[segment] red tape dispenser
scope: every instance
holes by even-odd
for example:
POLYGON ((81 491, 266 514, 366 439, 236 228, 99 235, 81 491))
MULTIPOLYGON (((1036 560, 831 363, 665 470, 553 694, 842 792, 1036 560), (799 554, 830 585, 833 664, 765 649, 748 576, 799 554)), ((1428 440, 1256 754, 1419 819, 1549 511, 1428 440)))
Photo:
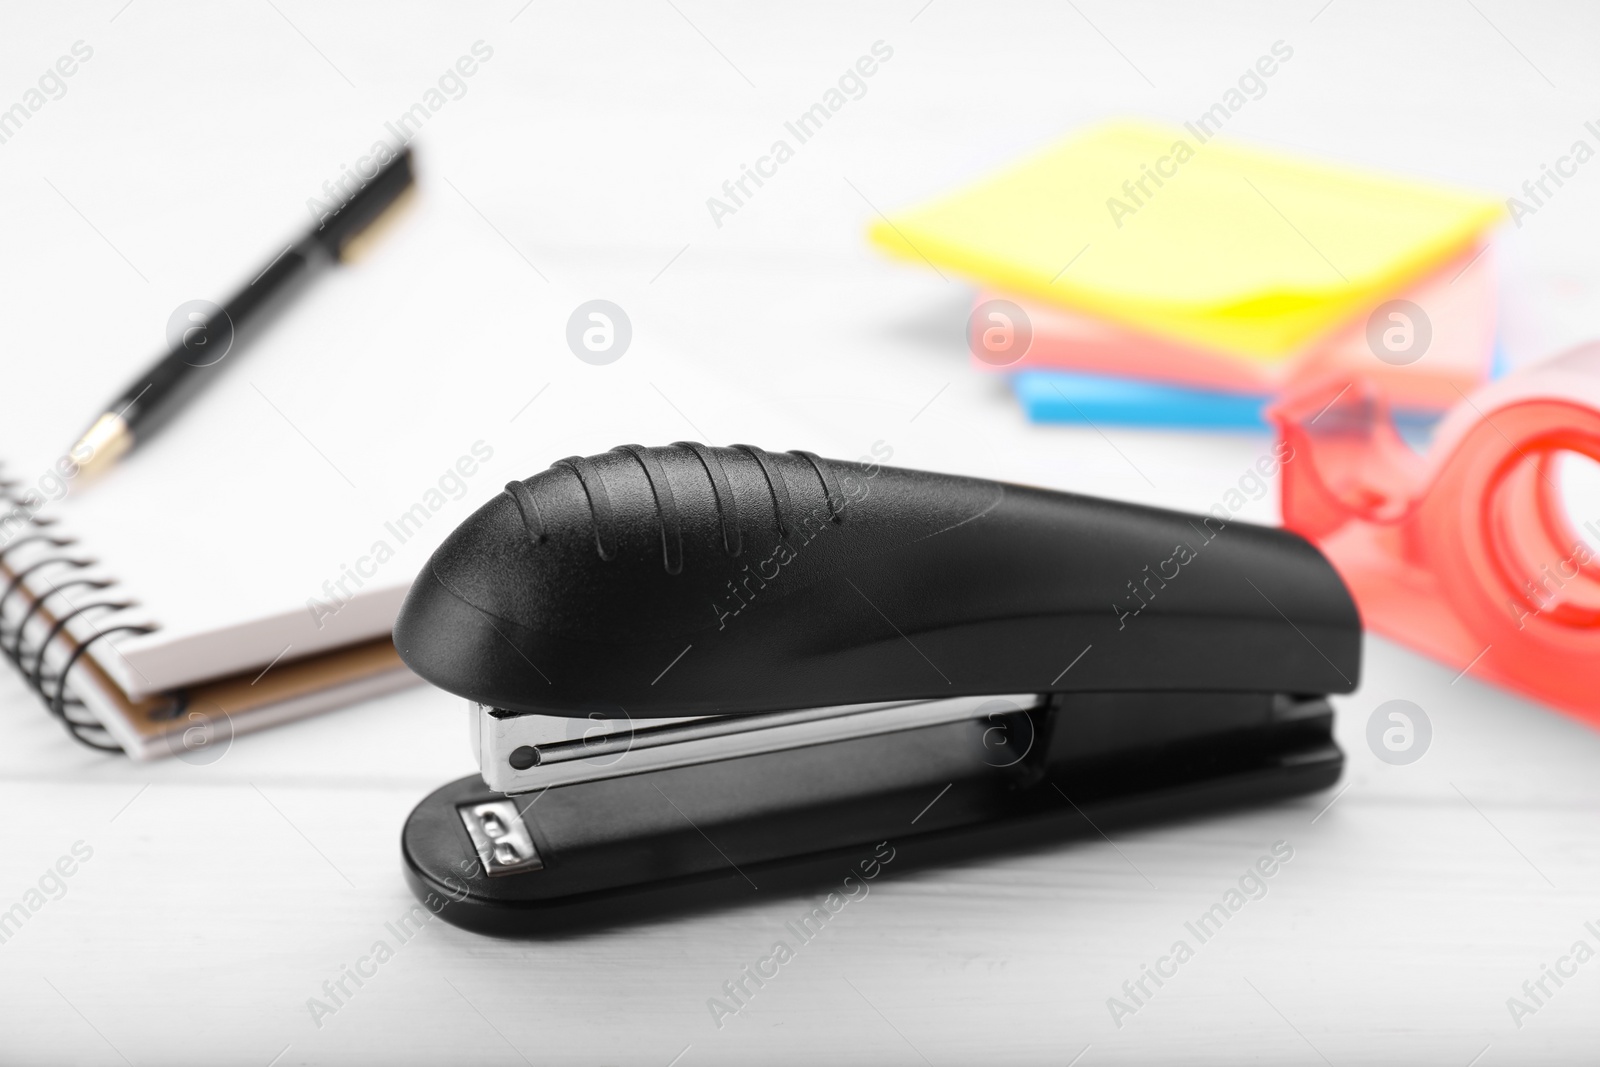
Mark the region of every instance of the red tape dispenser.
POLYGON ((1399 437, 1382 400, 1359 382, 1329 381, 1286 399, 1268 412, 1291 451, 1282 473, 1282 523, 1316 543, 1339 571, 1354 596, 1367 627, 1475 676, 1526 694, 1600 727, 1600 691, 1594 670, 1600 662, 1600 551, 1600 511, 1578 528, 1560 490, 1560 465, 1574 453, 1600 463, 1600 343, 1592 343, 1478 389, 1441 420, 1427 455, 1418 455, 1399 437))

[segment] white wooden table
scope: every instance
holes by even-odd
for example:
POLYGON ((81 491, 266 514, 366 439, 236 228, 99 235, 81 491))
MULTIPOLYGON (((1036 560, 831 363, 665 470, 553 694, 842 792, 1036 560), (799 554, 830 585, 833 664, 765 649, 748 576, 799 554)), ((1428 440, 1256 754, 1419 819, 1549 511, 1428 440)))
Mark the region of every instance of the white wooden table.
MULTIPOLYGON (((1151 1063, 1592 1063, 1600 1036, 1600 959, 1586 962, 1520 1021, 1506 1007, 1581 940, 1600 951, 1600 734, 1380 640, 1368 640, 1362 689, 1336 705, 1350 768, 1338 792, 941 871, 886 872, 720 1027, 707 1005, 817 900, 756 893, 743 908, 559 941, 490 941, 435 921, 403 942, 388 927, 411 907, 397 855, 401 822, 425 792, 471 769, 457 700, 423 688, 238 741, 217 762, 132 764, 72 745, 10 675, 0 675, 0 910, 40 887, 49 899, 0 948, 0 1063, 1151 1063), (1108 1007, 1277 841, 1294 850, 1266 887, 1118 1024, 1108 1007), (1371 710, 1399 697, 1424 707, 1435 732, 1427 755, 1407 767, 1379 761, 1364 738, 1371 710)), ((222 9, 145 0, 0 15, 0 106, 81 38, 95 56, 0 152, 0 187, 18 211, 45 210, 50 177, 151 275, 141 287, 94 237, 64 215, 61 239, 80 243, 87 307, 157 322, 180 300, 215 284, 216 261, 155 239, 216 189, 242 184, 290 225, 302 197, 482 39, 495 57, 428 125, 422 165, 450 178, 519 250, 569 286, 633 294, 635 317, 837 443, 892 441, 899 465, 964 471, 1204 510, 1266 446, 1265 438, 1026 427, 1000 384, 969 372, 960 339, 968 291, 929 272, 880 262, 861 237, 875 210, 906 206, 1108 114, 1185 118, 1206 108, 1277 39, 1295 54, 1230 132, 1307 151, 1509 192, 1570 146, 1593 116, 1595 13, 1578 5, 1430 4, 1395 12, 1353 0, 1189 9, 1102 3, 985 5, 949 0, 759 10, 687 0, 599 8, 503 3, 327 8, 292 0, 222 9), (816 138, 718 228, 704 203, 880 39, 894 54, 816 138)), ((1589 335, 1595 327, 1597 170, 1580 174, 1502 241, 1505 339, 1515 359, 1531 359, 1589 335)), ((245 227, 201 246, 254 256, 245 227)), ((13 277, 36 251, 6 242, 0 260, 13 277)), ((529 359, 570 360, 556 338, 529 359)))

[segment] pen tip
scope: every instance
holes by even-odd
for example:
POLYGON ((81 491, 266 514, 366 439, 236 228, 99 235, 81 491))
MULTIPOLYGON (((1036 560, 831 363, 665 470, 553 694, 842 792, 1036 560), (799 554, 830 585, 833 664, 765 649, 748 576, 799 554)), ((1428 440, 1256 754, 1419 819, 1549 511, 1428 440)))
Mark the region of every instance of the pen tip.
POLYGON ((86 482, 103 473, 116 463, 118 459, 130 449, 133 443, 132 431, 122 416, 110 413, 101 415, 70 449, 66 455, 77 467, 79 476, 86 482))

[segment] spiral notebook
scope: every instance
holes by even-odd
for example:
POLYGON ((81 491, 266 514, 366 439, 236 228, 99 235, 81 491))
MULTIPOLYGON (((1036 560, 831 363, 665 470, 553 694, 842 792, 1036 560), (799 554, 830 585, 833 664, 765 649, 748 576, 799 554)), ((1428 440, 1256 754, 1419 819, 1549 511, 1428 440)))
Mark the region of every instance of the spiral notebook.
MULTIPOLYGON (((642 250, 635 269, 565 260, 565 275, 612 278, 604 294, 563 285, 554 266, 541 272, 423 166, 415 201, 366 257, 332 272, 283 311, 249 347, 226 357, 223 373, 198 401, 100 481, 62 493, 54 462, 88 417, 158 348, 167 314, 194 294, 153 274, 147 290, 102 246, 62 245, 52 224, 19 216, 0 257, 0 283, 26 312, 7 318, 8 348, 50 356, 17 362, 0 393, 0 448, 10 520, 0 524, 0 651, 80 740, 142 758, 182 752, 216 732, 241 732, 359 700, 413 682, 387 638, 410 581, 442 538, 512 478, 528 477, 558 459, 621 445, 694 439, 828 450, 855 446, 801 435, 764 401, 680 356, 659 338, 671 311, 657 311, 649 284, 663 250, 642 250), (622 358, 602 367, 577 357, 567 343, 569 321, 578 307, 601 294, 630 315, 632 338, 622 358), (118 315, 83 316, 84 288, 126 304, 118 315), (17 519, 20 502, 48 498, 31 518, 17 519), (75 323, 65 343, 60 323, 75 323)), ((255 223, 207 237, 218 261, 249 264, 280 234, 255 223)), ((219 225, 236 215, 200 204, 192 210, 219 225)), ((281 233, 304 225, 288 214, 281 233)))

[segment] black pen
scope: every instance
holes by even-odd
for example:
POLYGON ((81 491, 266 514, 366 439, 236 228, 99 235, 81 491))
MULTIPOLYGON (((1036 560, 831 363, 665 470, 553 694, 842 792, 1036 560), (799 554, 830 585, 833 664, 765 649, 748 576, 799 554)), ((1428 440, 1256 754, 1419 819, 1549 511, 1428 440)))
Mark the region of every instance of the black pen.
POLYGON ((139 376, 98 416, 68 454, 85 476, 103 472, 172 417, 205 384, 215 377, 214 369, 237 342, 244 327, 263 307, 321 269, 344 258, 351 243, 414 182, 410 147, 403 147, 335 210, 323 217, 309 233, 286 247, 220 308, 198 300, 178 309, 169 325, 169 349, 139 376))

